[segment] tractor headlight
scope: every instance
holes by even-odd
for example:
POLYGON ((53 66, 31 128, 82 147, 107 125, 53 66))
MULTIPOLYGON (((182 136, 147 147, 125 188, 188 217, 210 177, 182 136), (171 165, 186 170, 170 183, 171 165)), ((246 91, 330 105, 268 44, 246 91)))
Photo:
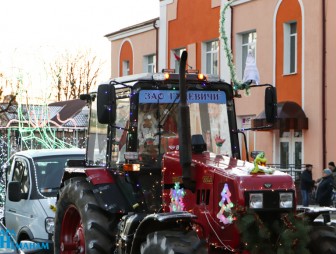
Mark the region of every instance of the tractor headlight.
POLYGON ((249 196, 249 207, 253 209, 258 209, 263 208, 263 194, 261 193, 250 193, 249 196))
POLYGON ((49 234, 53 234, 54 232, 54 218, 48 217, 47 217, 45 221, 45 228, 47 233, 49 234))
POLYGON ((279 207, 282 208, 292 208, 293 206, 293 193, 289 193, 288 192, 284 193, 279 193, 279 207))

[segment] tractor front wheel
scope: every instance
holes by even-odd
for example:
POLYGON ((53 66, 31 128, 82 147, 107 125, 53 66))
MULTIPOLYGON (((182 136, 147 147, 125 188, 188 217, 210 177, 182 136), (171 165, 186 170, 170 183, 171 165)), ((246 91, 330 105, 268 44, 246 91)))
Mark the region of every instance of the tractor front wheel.
POLYGON ((183 232, 179 231, 157 231, 147 235, 146 242, 142 243, 141 248, 141 254, 206 254, 207 252, 206 246, 201 242, 197 235, 194 231, 183 232))
POLYGON ((60 193, 59 199, 57 203, 57 207, 55 217, 54 254, 77 254, 81 253, 86 254, 108 254, 113 253, 115 246, 115 233, 117 229, 117 222, 115 217, 100 208, 94 196, 89 183, 83 178, 79 178, 75 179, 71 179, 63 188, 60 193))
POLYGON ((313 225, 310 234, 310 241, 308 246, 310 253, 315 254, 315 253, 320 254, 336 254, 336 232, 335 228, 329 226, 323 225, 313 225))

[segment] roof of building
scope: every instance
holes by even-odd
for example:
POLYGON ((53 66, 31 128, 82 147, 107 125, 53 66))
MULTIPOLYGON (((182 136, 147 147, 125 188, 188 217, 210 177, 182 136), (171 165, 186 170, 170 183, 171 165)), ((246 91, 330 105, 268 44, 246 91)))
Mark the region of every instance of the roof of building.
POLYGON ((55 116, 51 118, 51 121, 57 124, 68 127, 83 127, 87 126, 88 117, 87 112, 88 111, 83 110, 86 106, 86 101, 84 101, 79 99, 75 99, 73 100, 64 101, 51 103, 50 102, 49 106, 55 106, 60 107, 60 109, 55 116))
MULTIPOLYGON (((104 37, 108 37, 119 34, 120 33, 126 32, 131 30, 139 28, 147 25, 152 24, 158 20, 159 20, 158 16, 157 18, 154 18, 150 20, 140 23, 127 27, 123 28, 119 30, 105 35, 104 37)), ((154 30, 154 25, 153 28, 154 30)))
POLYGON ((6 103, 0 103, 0 111, 3 110, 3 111, 0 115, 0 127, 7 127, 18 126, 18 122, 41 126, 46 124, 50 124, 50 126, 66 127, 71 128, 81 127, 83 128, 87 127, 88 123, 88 112, 85 101, 78 99, 51 103, 48 105, 28 105, 22 104, 20 108, 17 104, 11 105, 7 110, 8 104, 6 103))

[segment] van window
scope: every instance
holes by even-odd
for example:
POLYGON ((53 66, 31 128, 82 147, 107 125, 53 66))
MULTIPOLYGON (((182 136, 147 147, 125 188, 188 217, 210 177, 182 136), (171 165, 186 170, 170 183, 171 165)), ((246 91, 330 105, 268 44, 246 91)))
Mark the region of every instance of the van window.
POLYGON ((30 186, 30 183, 29 174, 27 162, 23 160, 17 160, 16 162, 15 160, 14 170, 13 174, 12 181, 17 181, 21 183, 21 192, 24 194, 28 194, 30 186))
POLYGON ((82 160, 85 156, 82 154, 74 154, 72 155, 64 155, 36 157, 33 159, 34 163, 34 172, 37 182, 36 180, 38 190, 43 196, 48 197, 56 197, 63 177, 64 171, 65 166, 68 160, 82 160))

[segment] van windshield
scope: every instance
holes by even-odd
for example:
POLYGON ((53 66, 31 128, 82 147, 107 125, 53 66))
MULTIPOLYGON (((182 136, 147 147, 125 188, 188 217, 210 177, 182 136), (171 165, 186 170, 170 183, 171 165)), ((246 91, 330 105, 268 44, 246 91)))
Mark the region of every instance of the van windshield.
POLYGON ((67 160, 84 160, 84 154, 79 154, 77 155, 60 155, 54 156, 38 157, 34 158, 34 163, 35 177, 37 182, 37 186, 40 193, 45 196, 50 197, 56 197, 58 191, 60 186, 67 160))

